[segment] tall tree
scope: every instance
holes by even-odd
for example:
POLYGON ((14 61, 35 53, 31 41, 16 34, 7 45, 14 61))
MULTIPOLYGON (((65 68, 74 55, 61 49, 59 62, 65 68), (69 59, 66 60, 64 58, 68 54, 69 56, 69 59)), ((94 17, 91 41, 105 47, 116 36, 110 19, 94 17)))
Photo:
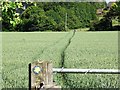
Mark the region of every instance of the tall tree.
POLYGON ((6 31, 10 30, 9 31, 11 30, 12 31, 14 26, 21 21, 19 17, 19 13, 16 13, 16 8, 22 8, 22 3, 18 2, 1 2, 2 6, 2 22, 3 32, 5 30, 6 31))

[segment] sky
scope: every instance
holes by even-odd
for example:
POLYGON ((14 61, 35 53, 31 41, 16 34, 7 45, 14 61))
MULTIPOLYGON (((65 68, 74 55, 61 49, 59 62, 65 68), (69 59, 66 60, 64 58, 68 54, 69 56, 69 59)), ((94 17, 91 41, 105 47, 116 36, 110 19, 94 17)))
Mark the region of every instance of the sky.
POLYGON ((104 0, 108 3, 111 1, 117 1, 115 0, 104 0))

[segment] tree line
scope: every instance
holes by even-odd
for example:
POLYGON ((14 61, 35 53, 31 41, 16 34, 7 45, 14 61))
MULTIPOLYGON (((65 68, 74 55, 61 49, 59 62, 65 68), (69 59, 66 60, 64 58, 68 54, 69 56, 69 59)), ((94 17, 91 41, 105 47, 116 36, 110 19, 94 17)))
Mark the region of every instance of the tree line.
POLYGON ((2 5, 2 25, 3 31, 66 31, 65 25, 65 21, 67 23, 66 28, 67 26, 67 30, 70 29, 75 29, 89 27, 90 25, 90 21, 92 20, 96 20, 97 18, 96 14, 96 10, 99 8, 101 8, 105 7, 105 3, 89 2, 27 2, 26 5, 28 6, 25 10, 23 7, 23 3, 19 2, 3 2, 2 5), (22 13, 17 13, 16 10, 19 9, 19 11, 22 11, 22 13), (67 22, 66 19, 66 12, 67 14, 67 22))
POLYGON ((120 30, 120 2, 115 2, 117 3, 113 3, 110 8, 105 8, 104 10, 104 14, 102 18, 103 19, 93 21, 91 24, 90 29, 92 31, 119 31, 120 30), (112 19, 113 21, 116 17, 117 19, 117 21, 119 24, 114 26, 112 23, 112 19))

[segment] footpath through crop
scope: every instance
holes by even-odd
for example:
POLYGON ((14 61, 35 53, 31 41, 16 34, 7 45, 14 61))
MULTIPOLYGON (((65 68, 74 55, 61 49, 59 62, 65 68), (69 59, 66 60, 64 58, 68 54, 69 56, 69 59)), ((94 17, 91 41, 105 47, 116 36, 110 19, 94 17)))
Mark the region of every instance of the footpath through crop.
MULTIPOLYGON (((35 60, 39 59, 40 60, 44 60, 49 61, 53 63, 53 67, 55 68, 56 66, 56 68, 61 67, 59 68, 64 67, 65 56, 65 52, 69 45, 70 45, 71 41, 75 34, 75 30, 73 31, 69 31, 71 32, 65 33, 67 34, 56 42, 45 48, 44 48, 43 52, 38 55, 37 54, 37 59, 35 60)), ((61 74, 55 74, 54 77, 54 81, 59 85, 63 87, 64 86, 63 75, 61 74)))
POLYGON ((64 67, 65 55, 65 51, 70 44, 72 39, 74 36, 76 31, 74 29, 73 34, 69 39, 67 44, 63 50, 61 54, 61 67, 63 68, 64 67))
MULTIPOLYGON (((64 68, 65 66, 65 62, 64 64, 65 60, 65 52, 69 45, 70 45, 71 41, 74 36, 76 31, 74 30, 72 35, 69 39, 68 42, 65 47, 61 53, 61 68, 64 68)), ((68 85, 70 88, 71 84, 67 83, 69 78, 68 79, 67 74, 63 73, 65 74, 61 74, 62 87, 65 88, 67 88, 68 85)))

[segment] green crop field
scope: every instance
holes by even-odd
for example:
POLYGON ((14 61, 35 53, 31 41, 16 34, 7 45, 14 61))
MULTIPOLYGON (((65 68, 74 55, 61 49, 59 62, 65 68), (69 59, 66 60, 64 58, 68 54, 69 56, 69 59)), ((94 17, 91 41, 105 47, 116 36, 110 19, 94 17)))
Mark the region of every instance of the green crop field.
MULTIPOLYGON (((43 56, 42 53, 45 53, 45 55, 47 56, 51 53, 50 52, 46 53, 44 52, 46 52, 47 49, 52 47, 58 43, 65 38, 68 33, 3 33, 2 36, 2 57, 3 73, 2 71, 3 84, 4 86, 2 87, 17 87, 19 88, 24 87, 28 87, 28 64, 39 59, 40 59, 39 56, 43 56)), ((58 65, 57 63, 54 65, 58 65)), ((44 60, 47 58, 43 59, 44 60)), ((57 61, 52 61, 55 62, 57 61)), ((51 60, 50 58, 49 60, 51 60)))
MULTIPOLYGON (((72 31, 70 32, 47 32, 41 33, 43 32, 25 33, 14 32, 12 33, 2 33, 2 65, 3 69, 2 72, 3 84, 3 88, 15 88, 28 87, 28 64, 35 61, 39 60, 43 60, 52 61, 54 67, 58 67, 77 68, 86 68, 107 69, 118 69, 118 32, 76 32, 74 35, 72 31)), ((63 75, 59 74, 54 75, 54 79, 57 84, 63 86, 61 87, 76 88, 80 88, 94 87, 99 88, 97 87, 107 88, 111 88, 118 87, 118 75, 114 75, 106 74, 105 75, 99 74, 90 74, 84 73, 86 74, 67 74, 63 75)))
MULTIPOLYGON (((69 68, 73 68, 96 69, 118 69, 118 36, 118 32, 78 32, 73 38, 70 44, 65 52, 65 59, 64 66, 69 68), (69 63, 70 62, 72 63, 69 63)), ((72 88, 79 87, 87 87, 108 88, 113 88, 118 87, 118 75, 112 75, 108 74, 104 75, 100 74, 78 74, 69 74, 65 76, 66 82, 67 83, 68 81, 68 85, 67 86, 71 85, 72 88)))

